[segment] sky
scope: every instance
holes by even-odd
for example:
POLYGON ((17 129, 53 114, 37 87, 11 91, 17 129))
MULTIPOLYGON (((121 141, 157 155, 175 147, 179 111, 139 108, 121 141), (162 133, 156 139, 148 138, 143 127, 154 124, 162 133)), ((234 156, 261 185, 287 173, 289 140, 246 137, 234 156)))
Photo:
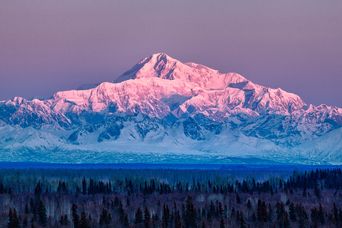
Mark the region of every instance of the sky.
POLYGON ((77 88, 105 81, 111 81, 143 58, 157 52, 164 52, 175 58, 185 62, 197 62, 225 72, 238 72, 256 83, 275 88, 279 87, 299 95, 308 103, 319 104, 323 103, 342 107, 342 0, 322 0, 256 0, 252 1, 242 0, 109 0, 0 0, 0 100, 21 96, 28 98, 47 98, 57 91, 77 88))

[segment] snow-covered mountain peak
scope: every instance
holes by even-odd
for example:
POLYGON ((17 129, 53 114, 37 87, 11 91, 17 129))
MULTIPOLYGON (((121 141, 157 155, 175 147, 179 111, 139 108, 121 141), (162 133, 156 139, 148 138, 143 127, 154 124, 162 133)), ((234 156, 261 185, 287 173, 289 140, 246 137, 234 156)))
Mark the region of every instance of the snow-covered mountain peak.
MULTIPOLYGON (((126 79, 115 83, 104 82, 92 89, 63 91, 58 92, 50 99, 43 102, 36 100, 28 102, 28 106, 33 107, 42 106, 45 110, 48 105, 56 112, 61 113, 106 112, 113 104, 118 112, 127 113, 134 113, 141 112, 152 117, 162 118, 170 114, 178 116, 188 113, 194 115, 200 113, 211 118, 217 119, 217 114, 222 119, 238 113, 242 113, 253 116, 265 113, 273 113, 287 115, 297 110, 301 110, 305 105, 299 96, 285 91, 279 88, 275 89, 264 87, 254 83, 237 73, 223 73, 200 64, 192 63, 185 64, 163 53, 158 53, 144 59, 123 75, 126 79)), ((12 102, 15 107, 24 102, 19 98, 15 98, 12 102)))
POLYGON ((159 152, 200 153, 206 155, 215 154, 240 157, 240 153, 271 159, 278 157, 295 160, 294 155, 299 159, 303 157, 317 161, 342 161, 341 149, 342 108, 325 105, 308 105, 297 95, 278 88, 274 89, 254 83, 237 73, 225 73, 197 63, 184 63, 163 53, 156 53, 142 60, 114 82, 104 82, 89 89, 62 91, 55 93, 51 99, 41 100, 37 99, 29 100, 19 97, 6 101, 0 101, 0 150, 13 151, 15 155, 20 151, 61 151, 87 151, 110 152, 116 151, 143 152, 159 152), (332 155, 338 155, 336 160, 332 155))
POLYGON ((131 79, 154 78, 155 77, 167 80, 179 80, 184 82, 196 84, 196 85, 206 89, 223 89, 229 86, 230 83, 236 83, 247 82, 247 79, 240 75, 236 73, 227 73, 225 74, 206 66, 200 64, 194 63, 184 63, 164 53, 156 53, 142 60, 137 64, 120 76, 118 78, 115 82, 120 82, 125 81, 131 79))
POLYGON ((115 82, 120 82, 131 79, 134 79, 150 77, 158 77, 168 79, 172 79, 170 74, 173 73, 169 70, 172 70, 179 61, 171 57, 164 53, 156 53, 152 55, 143 59, 131 68, 116 79, 115 82), (166 77, 165 72, 167 69, 170 73, 166 77))

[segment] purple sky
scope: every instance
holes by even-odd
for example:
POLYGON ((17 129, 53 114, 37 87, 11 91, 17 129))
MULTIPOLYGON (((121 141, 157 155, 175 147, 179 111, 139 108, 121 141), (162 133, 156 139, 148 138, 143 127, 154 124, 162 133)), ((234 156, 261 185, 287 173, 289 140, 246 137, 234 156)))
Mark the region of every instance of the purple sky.
POLYGON ((342 0, 323 1, 319 0, 286 0, 282 1, 266 0, 258 1, 236 0, 232 1, 222 0, 209 1, 195 0, 120 0, 32 0, 28 1, 10 0, 1 0, 0 8, 0 99, 6 99, 14 96, 35 97, 48 97, 56 91, 74 88, 87 84, 111 80, 143 58, 155 52, 164 52, 183 61, 194 61, 226 72, 235 71, 255 82, 272 87, 279 87, 298 94, 307 102, 316 104, 325 103, 342 107, 342 0))

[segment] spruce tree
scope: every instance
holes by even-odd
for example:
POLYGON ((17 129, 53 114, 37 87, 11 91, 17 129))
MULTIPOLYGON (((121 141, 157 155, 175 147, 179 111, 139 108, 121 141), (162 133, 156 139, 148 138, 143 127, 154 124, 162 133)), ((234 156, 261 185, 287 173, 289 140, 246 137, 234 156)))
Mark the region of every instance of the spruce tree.
POLYGON ((149 228, 150 221, 151 217, 150 213, 147 207, 145 207, 144 212, 144 224, 145 228, 149 228))
POLYGON ((71 212, 72 216, 73 224, 74 222, 74 227, 77 228, 79 227, 79 216, 77 210, 77 206, 76 204, 72 204, 71 212))
POLYGON ((168 226, 170 214, 168 206, 164 204, 163 207, 162 222, 162 226, 163 228, 167 228, 168 226))
POLYGON ((19 226, 19 220, 17 216, 17 213, 15 208, 11 209, 10 207, 8 217, 9 217, 8 222, 8 228, 18 228, 19 226))
POLYGON ((83 176, 82 183, 82 194, 84 194, 84 196, 87 192, 87 184, 85 179, 83 176))
POLYGON ((136 209, 135 218, 135 224, 139 224, 143 222, 143 216, 142 211, 139 206, 137 210, 136 209))
POLYGON ((225 228, 225 226, 223 218, 221 218, 220 223, 220 228, 225 228))
POLYGON ((185 216, 184 220, 185 226, 190 228, 195 227, 196 227, 196 212, 195 208, 193 204, 192 197, 190 196, 188 196, 186 200, 185 212, 185 216))
POLYGON ((47 222, 47 220, 46 209, 43 201, 41 200, 40 199, 38 206, 38 214, 39 222, 42 226, 46 226, 47 222))
POLYGON ((104 208, 103 208, 100 216, 99 223, 101 225, 106 225, 110 224, 112 218, 110 213, 104 208))
POLYGON ((174 223, 175 228, 181 228, 182 227, 181 218, 179 211, 178 210, 175 212, 174 223))
POLYGON ((79 228, 90 228, 91 226, 90 227, 90 222, 89 222, 87 217, 84 211, 81 213, 81 216, 79 222, 79 228))
POLYGON ((294 204, 292 203, 290 203, 289 208, 289 216, 291 221, 293 222, 297 221, 297 218, 294 204))

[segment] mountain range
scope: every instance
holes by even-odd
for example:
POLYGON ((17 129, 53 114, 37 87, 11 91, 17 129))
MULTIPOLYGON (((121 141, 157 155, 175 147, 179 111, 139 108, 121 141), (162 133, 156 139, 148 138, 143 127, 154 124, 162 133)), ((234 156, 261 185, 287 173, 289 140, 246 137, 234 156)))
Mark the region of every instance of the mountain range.
POLYGON ((157 53, 144 59, 111 82, 104 82, 92 88, 57 92, 49 99, 36 99, 28 100, 17 96, 10 100, 0 101, 0 161, 92 163, 158 162, 181 163, 220 163, 249 162, 319 164, 342 164, 342 108, 325 105, 316 106, 305 102, 297 95, 278 88, 270 88, 254 83, 238 73, 223 73, 200 64, 192 63, 184 63, 163 53, 157 53))

